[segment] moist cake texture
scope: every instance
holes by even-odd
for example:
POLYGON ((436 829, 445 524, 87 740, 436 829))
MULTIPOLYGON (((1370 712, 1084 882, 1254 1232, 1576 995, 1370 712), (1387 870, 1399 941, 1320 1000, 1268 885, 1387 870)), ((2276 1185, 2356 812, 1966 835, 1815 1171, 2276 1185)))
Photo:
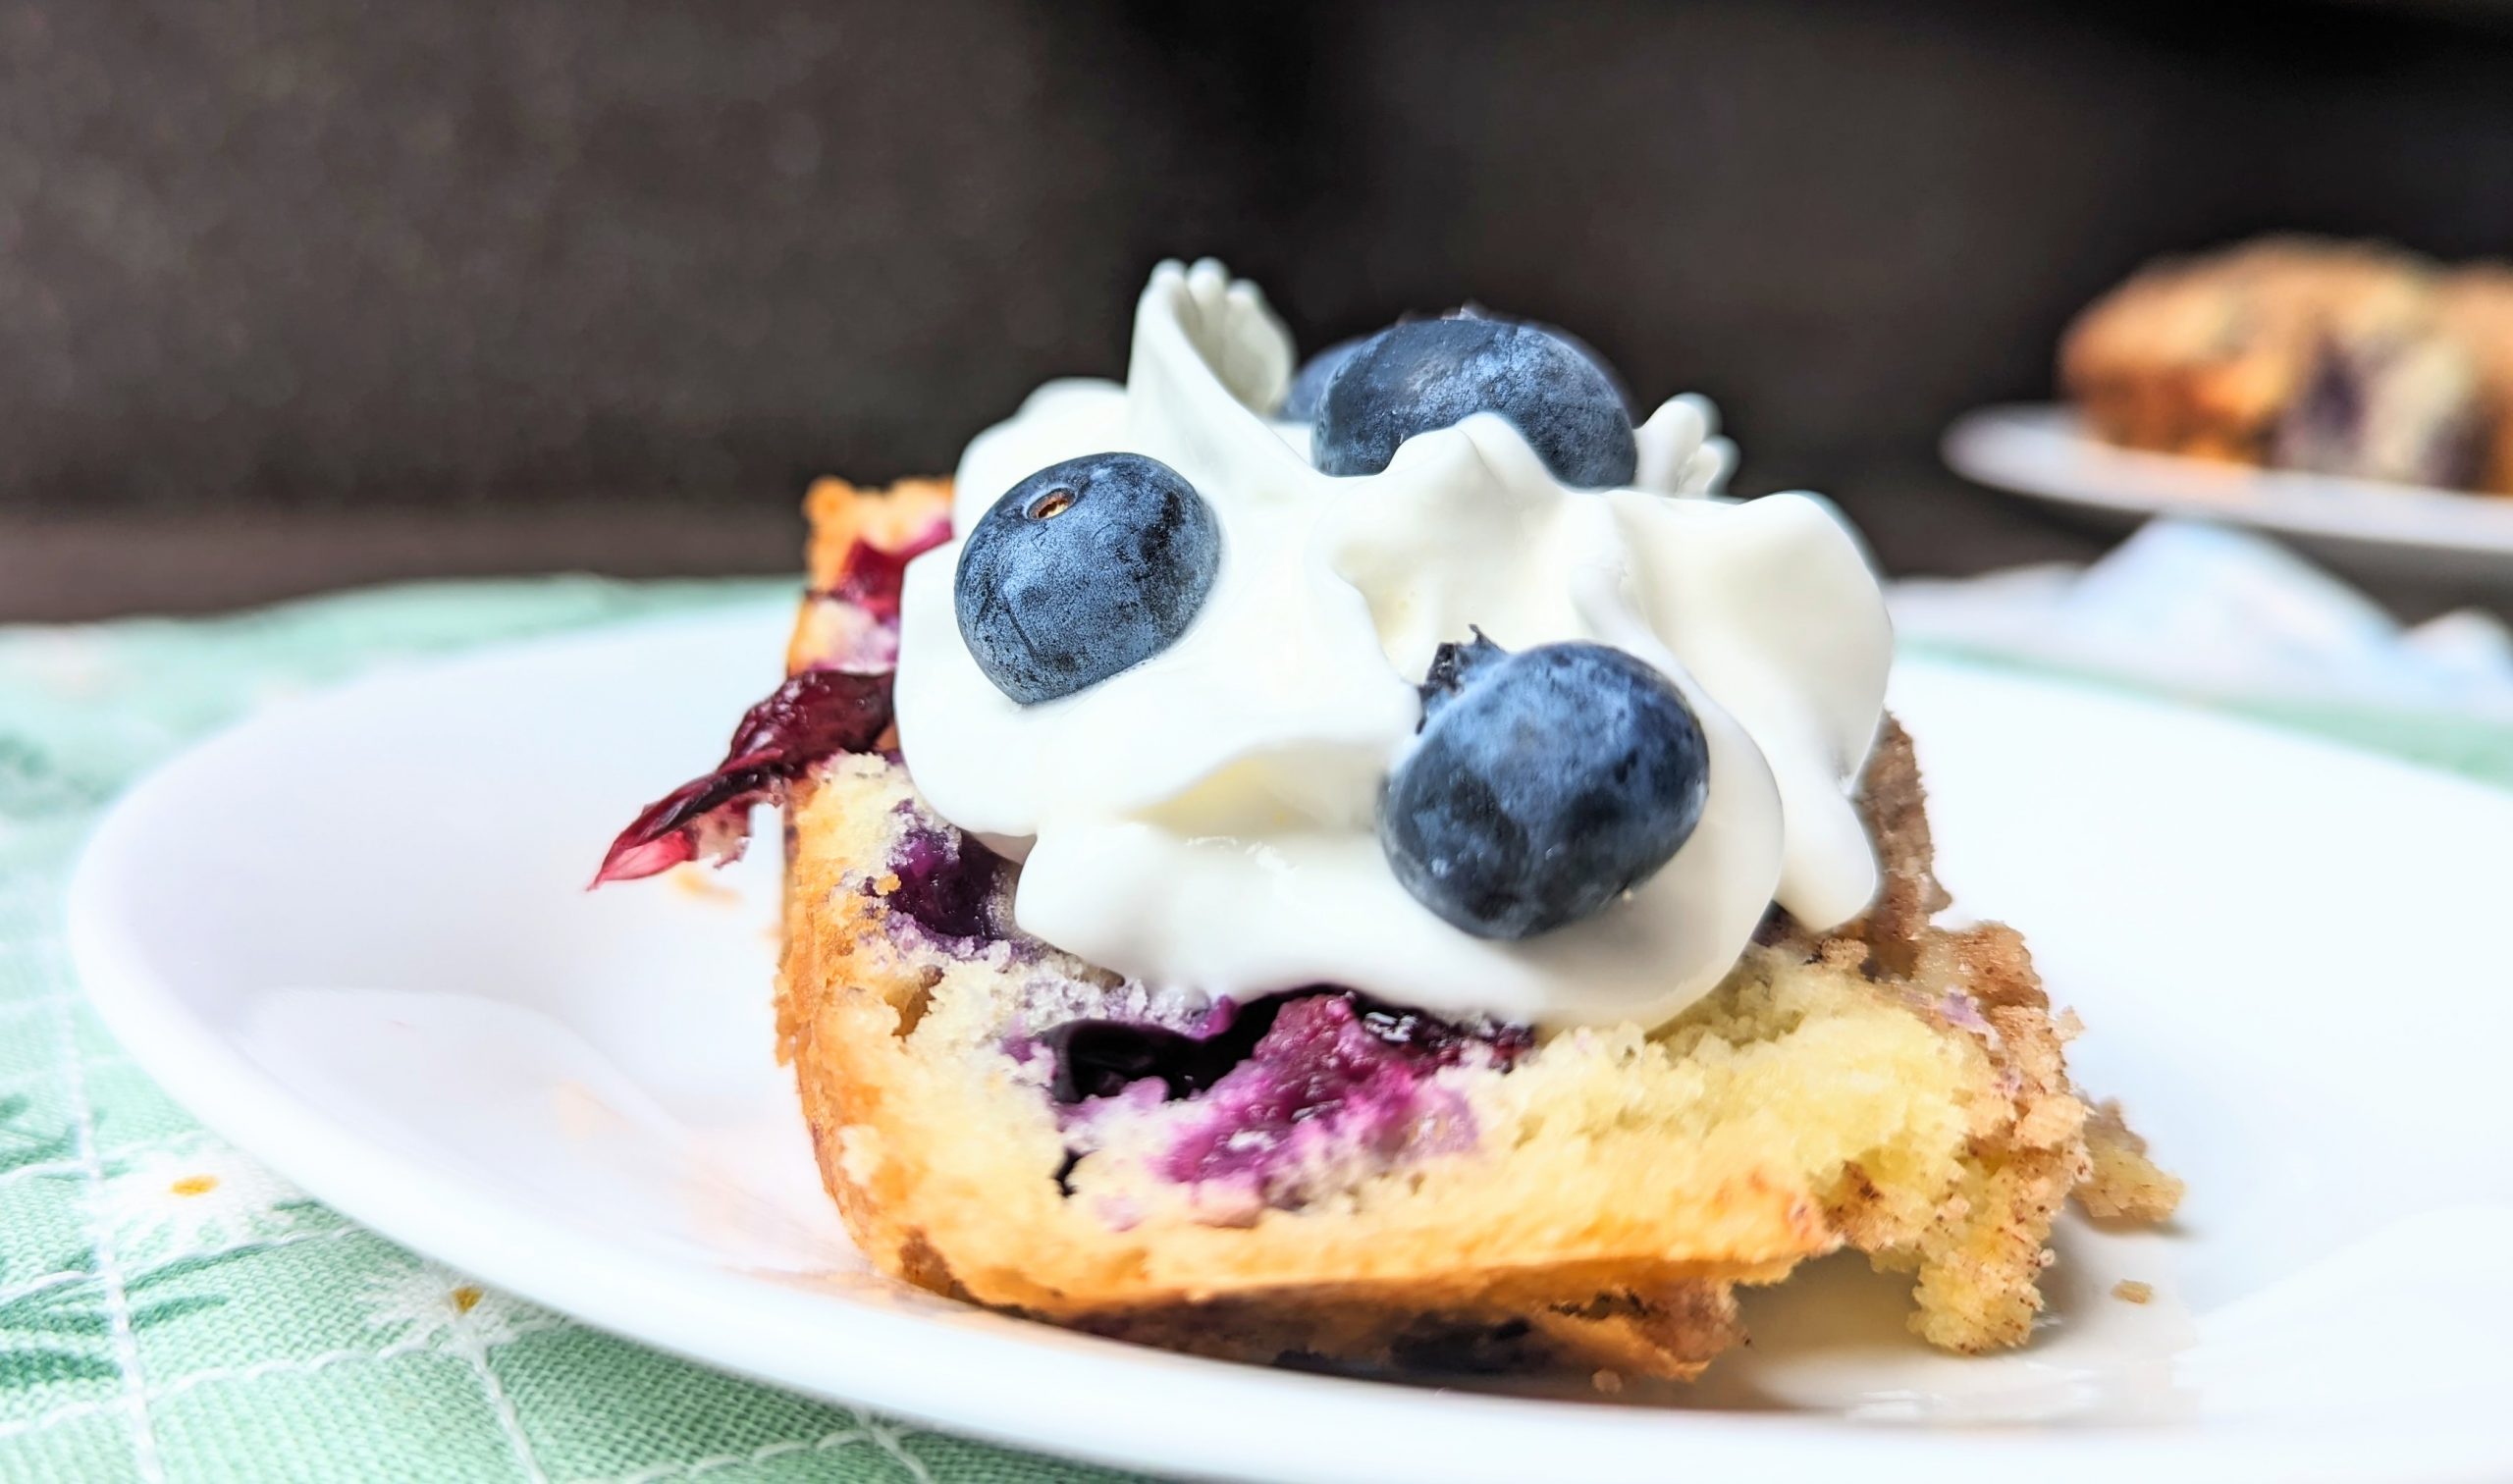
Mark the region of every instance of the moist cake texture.
MULTIPOLYGON (((1230 1357, 1384 1369, 1550 1367, 1685 1378, 1738 1340, 1734 1286, 1777 1282, 1801 1260, 1849 1246, 1912 1282, 1912 1328, 1934 1346, 1969 1352, 2021 1344, 2032 1330, 2051 1224, 2070 1192, 2101 1217, 2160 1220, 2179 1193, 2112 1112, 2091 1116, 2062 1059, 2074 1018, 2054 1013, 2018 935, 2000 925, 1940 928, 1924 799, 1909 738, 1890 721, 1865 773, 1860 805, 1882 861, 1884 887, 1866 917, 1827 935, 1806 932, 1776 909, 1726 981, 1671 1024, 1550 1030, 1429 1016, 1325 984, 1242 1005, 1162 992, 1090 965, 1018 930, 1008 909, 1016 869, 928 808, 888 736, 772 779, 787 806, 787 892, 777 996, 778 1054, 792 1065, 823 1175, 858 1244, 883 1270, 932 1290, 1099 1333, 1230 1357)), ((787 660, 792 670, 879 674, 896 651, 896 573, 908 554, 947 535, 949 485, 925 481, 870 492, 828 480, 811 492, 811 586, 787 660)))

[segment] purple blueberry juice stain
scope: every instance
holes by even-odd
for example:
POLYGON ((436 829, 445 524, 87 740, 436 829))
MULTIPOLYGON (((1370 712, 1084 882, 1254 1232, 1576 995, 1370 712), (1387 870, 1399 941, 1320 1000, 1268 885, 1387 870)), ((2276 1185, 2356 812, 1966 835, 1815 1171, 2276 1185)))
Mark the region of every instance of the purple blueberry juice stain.
POLYGON ((1958 990, 1948 990, 1936 1002, 1937 1015, 1945 1024, 1969 1032, 1984 1034, 1992 1034, 1993 1028, 1970 995, 1958 990))
POLYGON ((1399 1154, 1431 1113, 1463 1113, 1462 1106, 1434 1107, 1455 1099, 1431 1097, 1430 1079, 1462 1058, 1463 1039, 1441 1043, 1384 1038, 1345 995, 1311 995, 1284 1004, 1247 1059, 1216 1082, 1203 1099, 1203 1116, 1174 1144, 1162 1163, 1162 1174, 1178 1183, 1251 1182, 1264 1189, 1278 1169, 1321 1144, 1385 1157, 1399 1154))

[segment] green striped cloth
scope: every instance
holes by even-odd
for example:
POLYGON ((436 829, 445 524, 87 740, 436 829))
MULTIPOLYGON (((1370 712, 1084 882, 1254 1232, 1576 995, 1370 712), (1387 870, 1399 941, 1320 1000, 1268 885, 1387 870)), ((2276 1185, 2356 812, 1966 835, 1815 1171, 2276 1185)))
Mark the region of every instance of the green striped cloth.
MULTIPOLYGON (((221 619, 0 629, 0 1480, 428 1479, 433 1480, 1079 1480, 1112 1476, 952 1438, 718 1374, 595 1332, 445 1270, 326 1210, 198 1127, 123 1055, 80 998, 59 932, 63 880, 80 842, 104 805, 134 773, 258 705, 367 670, 475 644, 704 606, 759 600, 781 583, 623 584, 562 577, 525 582, 429 585, 344 595, 221 619)), ((2513 784, 2513 733, 2322 709, 2272 718, 2513 784)))
POLYGON ((710 1480, 984 1481, 1099 1480, 1115 1475, 939 1435, 717 1373, 582 1327, 427 1261, 327 1210, 199 1127, 132 1065, 79 995, 61 935, 62 888, 78 847, 102 807, 134 773, 256 706, 371 669, 474 644, 709 605, 757 600, 788 583, 624 584, 565 577, 525 582, 431 585, 346 595, 207 621, 132 620, 88 626, 0 628, 0 1481, 236 1480, 623 1481, 710 1480))

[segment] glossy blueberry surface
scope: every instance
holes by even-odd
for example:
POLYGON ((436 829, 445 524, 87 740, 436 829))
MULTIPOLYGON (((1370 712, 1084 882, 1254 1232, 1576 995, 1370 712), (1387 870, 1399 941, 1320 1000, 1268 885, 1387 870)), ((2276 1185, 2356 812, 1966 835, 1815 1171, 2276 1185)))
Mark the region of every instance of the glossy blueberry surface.
POLYGON ((1329 344, 1308 358, 1295 375, 1278 415, 1283 421, 1311 422, 1327 385, 1348 360, 1372 337, 1364 334, 1329 344))
POLYGON ((1186 479, 1159 461, 1134 453, 1103 453, 1068 460, 1032 474, 998 499, 968 536, 955 575, 955 609, 961 634, 981 669, 999 690, 1016 701, 1031 705, 1070 695, 1138 663, 1173 644, 1199 611, 1218 571, 1221 538, 1214 511, 1186 479))
POLYGON ((1366 341, 1344 362, 1322 389, 1312 425, 1312 457, 1319 471, 1339 477, 1373 474, 1385 469, 1399 447, 1414 435, 1451 426, 1478 412, 1495 412, 1514 425, 1560 481, 1580 488, 1620 487, 1633 481, 1638 450, 1623 395, 1612 377, 1573 343, 1538 326, 1489 318, 1454 317, 1402 323, 1366 341))
POLYGON ((1673 683, 1649 665, 1620 651, 1587 642, 1550 645, 1513 654, 1479 635, 1469 645, 1443 645, 1423 687, 1424 716, 1417 742, 1392 771, 1382 797, 1377 830, 1391 868, 1409 892, 1447 922, 1478 937, 1521 940, 1591 916, 1657 872, 1692 834, 1706 803, 1709 760, 1699 721, 1673 683))

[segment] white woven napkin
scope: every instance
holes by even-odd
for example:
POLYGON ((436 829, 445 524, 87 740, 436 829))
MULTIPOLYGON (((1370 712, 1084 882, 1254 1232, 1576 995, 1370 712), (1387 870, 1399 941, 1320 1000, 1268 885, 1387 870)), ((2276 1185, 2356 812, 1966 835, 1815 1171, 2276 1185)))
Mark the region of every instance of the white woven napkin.
POLYGON ((2247 701, 2284 701, 2513 721, 2513 630, 2487 613, 2465 609, 2412 627, 2402 625, 2367 597, 2272 540, 2243 530, 2187 521, 2155 521, 2092 565, 2040 564, 1967 579, 1907 579, 1893 585, 1889 603, 1902 639, 2118 676, 2180 691, 2247 701))

